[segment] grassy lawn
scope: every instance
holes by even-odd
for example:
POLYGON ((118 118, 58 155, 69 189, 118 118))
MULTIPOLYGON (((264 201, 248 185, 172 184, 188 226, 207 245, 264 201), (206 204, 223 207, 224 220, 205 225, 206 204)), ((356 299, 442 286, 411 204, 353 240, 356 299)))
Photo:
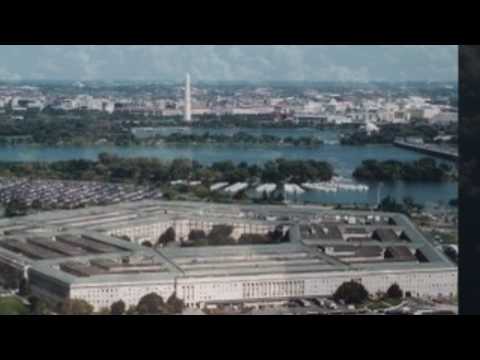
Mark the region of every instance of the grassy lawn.
POLYGON ((403 301, 400 299, 395 299, 386 298, 379 300, 375 301, 371 301, 367 304, 367 308, 371 310, 379 310, 386 309, 391 307, 400 305, 403 301))
POLYGON ((18 299, 15 297, 6 297, 4 298, 0 298, 0 315, 21 315, 28 314, 28 310, 26 306, 18 299))
POLYGON ((385 309, 389 306, 387 304, 381 301, 377 302, 372 302, 368 304, 367 305, 366 307, 371 310, 380 310, 385 309))
POLYGON ((393 299, 387 298, 383 300, 384 302, 390 306, 397 306, 401 304, 403 300, 401 299, 393 299))

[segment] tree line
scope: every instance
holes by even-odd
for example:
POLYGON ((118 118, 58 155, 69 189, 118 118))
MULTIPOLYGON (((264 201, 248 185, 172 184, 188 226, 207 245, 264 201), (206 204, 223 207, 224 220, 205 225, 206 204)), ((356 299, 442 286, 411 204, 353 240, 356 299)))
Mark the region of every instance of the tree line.
POLYGON ((404 162, 393 160, 382 161, 374 160, 369 160, 363 161, 361 165, 354 170, 353 177, 359 180, 368 181, 397 181, 399 180, 408 182, 423 181, 439 182, 446 181, 454 177, 452 166, 446 163, 437 163, 437 161, 431 158, 423 158, 419 160, 411 162, 404 162))
POLYGON ((51 314, 68 315, 126 315, 172 315, 181 314, 185 308, 184 302, 174 293, 165 301, 161 296, 155 293, 151 293, 142 297, 139 301, 137 305, 133 305, 128 308, 123 300, 116 301, 108 308, 103 308, 95 313, 93 305, 82 299, 67 299, 59 303, 55 306, 37 297, 33 296, 28 298, 28 305, 19 304, 15 302, 16 308, 12 309, 17 311, 21 310, 21 314, 38 315, 47 315, 51 314))
POLYGON ((458 125, 454 124, 443 126, 434 126, 420 122, 411 126, 407 126, 399 124, 389 124, 381 126, 378 132, 368 133, 365 131, 356 131, 341 138, 340 143, 344 145, 356 146, 378 144, 391 144, 398 138, 417 137, 421 138, 428 143, 433 143, 435 138, 440 135, 449 135, 453 136, 453 142, 458 141, 458 125))
POLYGON ((37 179, 77 180, 88 181, 123 182, 144 185, 158 185, 177 180, 201 181, 207 184, 222 181, 231 183, 238 182, 248 182, 254 178, 264 182, 280 183, 286 181, 299 182, 314 181, 328 181, 334 176, 333 167, 327 162, 312 160, 294 160, 280 159, 269 161, 262 165, 242 163, 236 164, 231 161, 218 162, 211 165, 203 165, 198 162, 187 159, 176 159, 172 161, 165 161, 153 158, 124 158, 103 153, 99 155, 98 160, 73 160, 50 162, 0 162, 0 177, 31 177, 37 179))
POLYGON ((155 143, 159 141, 162 141, 166 143, 183 144, 237 144, 260 145, 277 145, 294 146, 315 147, 323 145, 323 141, 313 136, 308 137, 308 136, 296 138, 290 137, 282 137, 266 134, 258 136, 243 132, 239 132, 232 135, 218 134, 213 134, 206 132, 203 134, 194 134, 174 133, 166 136, 162 135, 157 135, 146 143, 155 143))

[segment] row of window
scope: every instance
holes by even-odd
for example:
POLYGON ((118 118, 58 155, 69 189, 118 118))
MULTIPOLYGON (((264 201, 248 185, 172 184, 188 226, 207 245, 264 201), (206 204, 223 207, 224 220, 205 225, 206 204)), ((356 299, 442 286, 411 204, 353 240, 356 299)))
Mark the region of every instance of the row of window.
POLYGON ((243 291, 243 298, 253 298, 276 297, 303 296, 305 292, 304 281, 288 281, 286 282, 278 282, 256 283, 244 283, 242 291, 243 291))

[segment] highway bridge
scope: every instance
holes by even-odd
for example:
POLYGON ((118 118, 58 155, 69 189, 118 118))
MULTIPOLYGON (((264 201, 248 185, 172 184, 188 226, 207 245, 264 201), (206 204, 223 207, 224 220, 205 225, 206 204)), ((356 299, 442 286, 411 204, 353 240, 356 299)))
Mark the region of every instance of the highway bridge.
POLYGON ((443 148, 435 144, 418 144, 407 142, 404 140, 395 140, 394 145, 402 148, 423 153, 428 155, 445 159, 453 161, 457 161, 459 158, 458 150, 452 150, 443 148))

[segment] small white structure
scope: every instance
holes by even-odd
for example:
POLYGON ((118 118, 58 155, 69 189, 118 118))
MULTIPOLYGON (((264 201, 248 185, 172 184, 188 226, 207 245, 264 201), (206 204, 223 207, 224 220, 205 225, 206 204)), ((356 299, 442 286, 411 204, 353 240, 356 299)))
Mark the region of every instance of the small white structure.
POLYGON ((246 183, 236 183, 231 186, 227 187, 224 191, 231 194, 235 194, 248 188, 248 184, 246 183))
POLYGON ((365 129, 368 134, 377 133, 379 132, 379 127, 374 124, 371 122, 367 122, 365 128, 365 129))
POLYGON ((306 192, 299 186, 295 184, 285 184, 284 189, 286 193, 293 194, 302 194, 306 192))
POLYGON ((275 191, 277 187, 275 184, 262 184, 256 188, 256 192, 258 193, 262 193, 267 192, 265 193, 269 194, 275 191))
POLYGON ((217 191, 223 188, 224 188, 230 184, 227 182, 220 182, 215 184, 210 187, 210 191, 217 191))

